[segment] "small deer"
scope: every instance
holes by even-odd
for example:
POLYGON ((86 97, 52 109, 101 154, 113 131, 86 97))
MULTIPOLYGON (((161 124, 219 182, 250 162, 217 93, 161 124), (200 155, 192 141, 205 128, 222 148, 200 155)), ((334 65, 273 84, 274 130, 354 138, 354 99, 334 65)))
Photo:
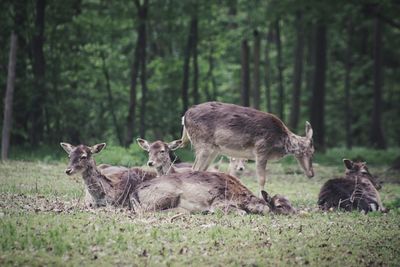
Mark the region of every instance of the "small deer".
POLYGON ((169 143, 166 143, 162 141, 157 141, 150 143, 146 140, 139 138, 136 140, 141 148, 149 153, 149 159, 147 165, 155 168, 158 176, 160 176, 172 173, 190 171, 192 166, 191 164, 187 163, 179 163, 175 164, 174 161, 175 156, 173 155, 173 151, 177 149, 181 146, 182 142, 181 140, 176 140, 169 143))
POLYGON ((346 211, 359 210, 366 212, 373 211, 379 211, 386 212, 387 210, 383 207, 378 190, 382 187, 375 177, 371 175, 367 167, 365 162, 354 162, 345 158, 343 161, 346 169, 345 172, 345 177, 328 180, 322 187, 319 194, 318 203, 320 209, 325 210, 340 208, 346 210, 346 211))
POLYGON ((192 107, 187 110, 182 120, 183 126, 183 134, 182 139, 185 144, 190 140, 195 149, 196 156, 193 169, 203 171, 207 169, 210 164, 218 154, 241 158, 252 159, 256 160, 256 169, 260 191, 264 189, 266 178, 266 169, 267 161, 271 159, 278 159, 290 154, 294 155, 308 177, 313 177, 314 173, 312 165, 312 158, 314 151, 312 138, 313 132, 311 125, 306 121, 306 136, 302 137, 294 134, 287 128, 281 120, 272 114, 263 112, 250 108, 236 105, 217 102, 207 102, 192 107))
POLYGON ((281 196, 275 196, 271 199, 266 192, 262 191, 263 199, 258 198, 235 177, 222 173, 196 171, 191 172, 175 173, 166 175, 141 183, 136 189, 134 194, 138 209, 146 211, 157 210, 164 210, 174 208, 181 209, 190 212, 212 212, 218 209, 228 212, 236 212, 240 214, 249 213, 262 214, 266 214, 271 211, 281 214, 290 214, 295 211, 287 199, 280 200, 281 196))
POLYGON ((229 163, 228 170, 230 175, 240 178, 243 173, 244 173, 245 169, 245 163, 248 161, 245 159, 230 157, 229 157, 229 163))
POLYGON ((105 143, 98 144, 90 147, 85 145, 74 146, 67 143, 59 143, 67 153, 70 160, 67 168, 65 171, 67 175, 81 174, 85 184, 86 198, 85 198, 87 206, 97 207, 109 204, 116 206, 131 206, 130 199, 130 195, 138 184, 146 180, 156 177, 156 173, 146 172, 138 168, 113 167, 108 165, 103 165, 101 170, 97 168, 93 155, 98 153, 103 150, 106 145, 105 143), (110 176, 106 176, 101 172, 110 174, 110 176))

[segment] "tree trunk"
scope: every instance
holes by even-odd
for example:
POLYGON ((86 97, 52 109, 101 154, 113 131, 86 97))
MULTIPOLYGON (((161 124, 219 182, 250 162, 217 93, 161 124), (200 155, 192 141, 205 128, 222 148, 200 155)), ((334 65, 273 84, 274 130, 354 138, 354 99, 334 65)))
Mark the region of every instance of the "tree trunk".
POLYGON ((182 114, 184 114, 188 108, 189 104, 188 94, 189 90, 189 80, 190 62, 190 58, 192 49, 193 41, 193 18, 191 19, 188 37, 187 42, 184 53, 183 77, 182 88, 182 101, 183 107, 182 114))
POLYGON ((294 54, 295 60, 294 64, 293 77, 293 87, 292 104, 289 125, 291 129, 296 130, 298 126, 299 119, 300 113, 300 100, 302 81, 304 49, 304 34, 302 13, 300 11, 296 13, 295 27, 297 35, 296 46, 295 44, 294 54))
POLYGON ((277 19, 275 23, 275 28, 276 38, 275 38, 277 50, 277 56, 278 76, 279 87, 278 92, 278 109, 277 107, 278 114, 282 121, 284 121, 284 95, 283 76, 283 72, 282 51, 281 45, 280 30, 280 26, 279 19, 277 19))
POLYGON ((140 33, 142 37, 140 45, 140 64, 141 70, 140 75, 142 95, 141 101, 140 114, 140 124, 139 133, 141 138, 145 138, 145 133, 146 127, 145 122, 145 118, 147 99, 147 94, 148 90, 147 85, 147 81, 146 58, 146 28, 148 9, 148 0, 145 0, 142 6, 138 7, 139 12, 140 28, 140 33))
POLYGON ((350 90, 350 83, 352 63, 352 43, 353 27, 352 18, 348 18, 348 32, 347 47, 345 57, 345 83, 344 87, 345 93, 345 118, 346 140, 346 147, 351 150, 352 146, 352 104, 350 90))
POLYGON ((110 80, 110 78, 104 55, 101 55, 102 61, 102 68, 106 83, 107 94, 108 98, 109 109, 111 114, 113 123, 115 128, 115 132, 120 145, 122 146, 123 144, 123 139, 115 112, 114 104, 111 87, 110 80))
POLYGON ((325 143, 324 132, 325 134, 324 127, 325 87, 326 56, 326 27, 323 23, 319 22, 316 27, 315 48, 315 62, 313 80, 312 96, 311 107, 311 122, 314 132, 314 137, 315 145, 318 149, 323 150, 325 143))
POLYGON ((256 110, 260 108, 260 36, 257 30, 255 30, 254 33, 254 52, 253 56, 254 66, 253 80, 254 78, 253 87, 253 106, 256 110))
MULTIPOLYGON (((129 146, 132 142, 135 129, 135 119, 137 99, 136 98, 136 92, 137 80, 139 72, 140 65, 140 60, 141 46, 143 42, 143 32, 142 25, 140 22, 137 29, 137 35, 138 35, 135 49, 134 54, 134 59, 131 70, 130 96, 129 112, 127 119, 127 132, 125 140, 125 146, 129 146)), ((138 14, 140 13, 140 6, 139 1, 135 1, 136 6, 138 14)))
POLYGON ((10 136, 12 121, 13 96, 14 92, 14 88, 16 76, 16 57, 18 41, 17 35, 14 31, 11 34, 10 48, 8 69, 7 78, 7 84, 4 105, 4 115, 2 131, 2 137, 1 158, 3 161, 8 159, 8 155, 10 142, 10 136))
POLYGON ((194 104, 198 104, 200 100, 199 98, 198 83, 199 70, 198 65, 198 47, 197 49, 198 43, 198 22, 197 15, 194 15, 192 20, 193 44, 192 48, 193 56, 193 98, 194 104))
POLYGON ((265 70, 264 68, 265 73, 264 77, 265 85, 266 103, 267 107, 266 107, 268 112, 272 112, 271 93, 271 81, 270 83, 272 76, 271 69, 271 65, 269 55, 270 49, 270 45, 272 41, 272 33, 271 26, 268 32, 266 44, 265 49, 265 70))
POLYGON ((246 39, 242 41, 241 64, 241 99, 242 103, 240 103, 244 106, 249 106, 249 92, 250 84, 249 63, 249 47, 246 39))
POLYGON ((46 91, 45 88, 45 60, 43 51, 44 37, 45 10, 46 4, 46 0, 36 0, 36 7, 35 30, 32 43, 33 57, 34 89, 31 114, 31 121, 30 136, 31 144, 35 146, 42 140, 43 136, 44 123, 43 116, 46 91))
POLYGON ((382 44, 383 46, 382 37, 382 24, 380 18, 375 18, 374 27, 374 55, 374 70, 373 77, 374 81, 373 90, 373 106, 371 136, 370 140, 371 144, 377 148, 381 149, 385 149, 386 145, 382 129, 381 114, 382 110, 381 106, 382 98, 382 85, 383 81, 382 74, 383 70, 382 57, 382 44))

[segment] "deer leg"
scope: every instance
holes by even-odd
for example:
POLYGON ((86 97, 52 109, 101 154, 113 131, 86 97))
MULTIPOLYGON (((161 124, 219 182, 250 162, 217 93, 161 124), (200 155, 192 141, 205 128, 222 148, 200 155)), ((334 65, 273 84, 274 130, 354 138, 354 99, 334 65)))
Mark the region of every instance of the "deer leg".
POLYGON ((259 185, 260 197, 261 195, 261 190, 264 190, 266 179, 266 170, 267 160, 256 158, 256 171, 258 179, 259 185))
POLYGON ((202 149, 196 151, 196 157, 195 161, 193 165, 193 170, 200 171, 206 171, 212 160, 216 157, 218 153, 217 152, 210 149, 202 149))

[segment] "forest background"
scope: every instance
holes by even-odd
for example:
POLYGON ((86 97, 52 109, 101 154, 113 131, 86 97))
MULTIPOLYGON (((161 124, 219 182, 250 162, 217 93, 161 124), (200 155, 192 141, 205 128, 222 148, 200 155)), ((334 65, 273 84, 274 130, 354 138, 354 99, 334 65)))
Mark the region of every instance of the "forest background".
POLYGON ((220 0, 216 1, 140 0, 123 1, 77 0, 72 1, 17 0, 0 2, 0 43, 3 48, 0 52, 0 95, 5 99, 0 104, 3 113, 2 134, 2 159, 47 148, 46 153, 62 153, 61 149, 53 149, 61 141, 90 144, 105 142, 112 146, 131 147, 136 137, 169 140, 181 138, 181 117, 189 106, 206 101, 220 101, 249 106, 276 114, 296 133, 303 134, 305 120, 310 121, 314 129, 314 141, 318 152, 333 147, 363 147, 383 149, 399 146, 400 142, 400 50, 400 4, 395 1, 315 1, 272 0, 264 1, 220 0))

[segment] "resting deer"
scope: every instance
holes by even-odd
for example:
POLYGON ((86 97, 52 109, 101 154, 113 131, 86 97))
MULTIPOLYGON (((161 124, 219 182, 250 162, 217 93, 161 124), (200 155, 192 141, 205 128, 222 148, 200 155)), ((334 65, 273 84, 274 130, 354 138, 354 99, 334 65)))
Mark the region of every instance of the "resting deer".
POLYGON ((67 175, 81 174, 85 184, 86 198, 86 205, 95 207, 104 206, 107 204, 115 205, 130 206, 130 195, 134 190, 137 185, 146 180, 154 178, 157 174, 149 172, 146 172, 138 168, 133 168, 129 169, 122 167, 115 167, 104 165, 101 170, 97 168, 93 155, 100 152, 107 145, 104 143, 98 144, 91 147, 83 145, 76 146, 66 143, 59 143, 69 156, 69 163, 67 168, 65 171, 67 175), (106 173, 113 174, 109 176, 102 174, 101 171, 106 173))
POLYGON ((229 156, 256 160, 256 170, 258 178, 260 190, 264 189, 266 178, 266 169, 267 161, 271 159, 278 159, 290 154, 294 155, 308 177, 313 177, 314 173, 312 165, 312 158, 314 151, 312 139, 313 131, 310 124, 306 121, 306 136, 302 137, 294 134, 287 128, 281 120, 272 114, 259 111, 251 108, 217 102, 208 102, 191 107, 187 110, 183 118, 183 134, 182 139, 185 144, 189 139, 195 149, 196 157, 193 168, 195 170, 206 170, 210 164, 218 154, 223 154, 229 156))
POLYGON ((380 211, 384 212, 387 211, 383 206, 378 191, 381 187, 376 178, 369 173, 366 163, 359 162, 355 162, 345 159, 343 161, 345 165, 346 169, 344 178, 336 178, 327 181, 322 187, 319 194, 318 204, 321 209, 326 210, 340 208, 348 211, 357 210, 361 210, 365 212, 374 211, 380 211))
POLYGON ((178 173, 157 177, 155 173, 149 173, 137 168, 133 168, 121 172, 118 179, 112 180, 101 174, 96 165, 92 155, 100 152, 105 147, 104 143, 90 147, 83 145, 75 146, 65 143, 60 144, 68 154, 70 161, 65 173, 69 175, 81 173, 87 192, 91 198, 93 206, 97 207, 109 204, 116 206, 121 205, 144 211, 163 210, 177 208, 192 212, 207 212, 219 209, 230 211, 238 211, 250 213, 267 213, 271 210, 280 213, 272 203, 271 199, 267 199, 268 194, 264 192, 268 203, 262 199, 255 197, 237 178, 222 173, 196 172, 178 173))
POLYGON ((149 159, 147 165, 155 168, 158 176, 160 176, 172 173, 190 171, 192 166, 191 164, 187 163, 181 163, 175 164, 173 159, 175 158, 173 151, 177 149, 181 146, 182 140, 176 140, 169 143, 166 143, 162 141, 157 141, 150 143, 146 140, 139 138, 137 140, 138 144, 141 148, 149 153, 149 159))
POLYGON ((248 161, 245 159, 230 157, 229 157, 229 163, 228 170, 230 175, 240 178, 239 177, 244 173, 245 169, 245 163, 248 161))

